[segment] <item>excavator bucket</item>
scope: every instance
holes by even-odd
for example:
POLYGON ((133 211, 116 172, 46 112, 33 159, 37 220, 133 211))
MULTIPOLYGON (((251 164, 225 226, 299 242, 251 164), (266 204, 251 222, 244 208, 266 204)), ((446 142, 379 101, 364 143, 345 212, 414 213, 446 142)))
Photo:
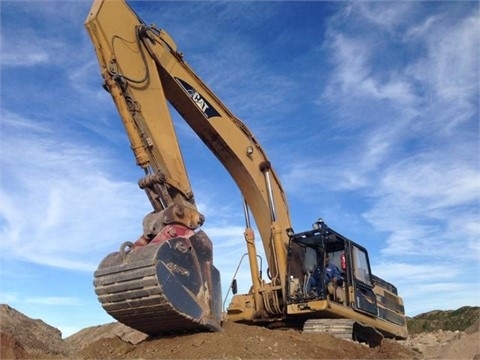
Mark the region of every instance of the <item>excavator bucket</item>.
POLYGON ((112 253, 105 257, 94 274, 95 292, 102 306, 113 318, 132 328, 152 336, 171 333, 221 330, 221 296, 220 273, 212 264, 212 242, 202 230, 189 237, 179 237, 170 239, 160 244, 152 244, 132 249, 133 243, 123 243, 119 252, 112 253))

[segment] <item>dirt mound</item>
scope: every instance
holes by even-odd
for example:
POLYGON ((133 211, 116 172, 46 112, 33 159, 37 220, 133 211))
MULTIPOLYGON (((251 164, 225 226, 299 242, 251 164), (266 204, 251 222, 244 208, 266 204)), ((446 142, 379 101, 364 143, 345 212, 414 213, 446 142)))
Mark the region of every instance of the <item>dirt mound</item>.
POLYGON ((0 333, 0 355, 1 359, 20 359, 29 358, 29 354, 25 350, 21 344, 13 337, 7 334, 0 333))
POLYGON ((192 359, 320 359, 471 359, 480 360, 480 334, 477 323, 465 331, 439 331, 415 334, 405 341, 383 340, 380 346, 373 348, 351 341, 339 339, 325 333, 306 333, 293 329, 283 330, 279 329, 271 330, 263 327, 243 325, 231 322, 223 323, 223 332, 211 333, 201 333, 151 338, 120 323, 113 323, 86 328, 62 341, 60 331, 46 324, 42 321, 29 318, 6 305, 0 305, 0 321, 1 359, 44 359, 48 360, 71 359, 192 359))
POLYGON ((474 323, 465 330, 466 333, 469 334, 477 332, 480 332, 480 316, 474 323))
POLYGON ((393 341, 385 340, 378 348, 371 348, 354 342, 338 339, 328 334, 308 334, 295 330, 270 330, 266 328, 226 322, 221 333, 201 333, 170 337, 149 338, 135 346, 118 338, 105 338, 97 340, 81 350, 78 354, 82 359, 130 359, 134 358, 151 359, 173 358, 186 359, 269 359, 304 359, 309 358, 330 359, 413 359, 416 354, 411 350, 393 341))
POLYGON ((37 319, 32 319, 28 317, 7 305, 0 304, 0 320, 2 336, 2 347, 8 347, 14 353, 25 351, 33 357, 36 354, 41 354, 64 355, 68 354, 68 346, 64 343, 60 330, 47 324, 41 320, 37 319))
POLYGON ((66 338, 65 341, 69 346, 71 352, 77 352, 82 350, 86 347, 100 339, 105 338, 119 338, 121 341, 135 345, 143 341, 149 337, 145 334, 130 328, 120 323, 116 322, 112 323, 86 328, 66 338))
POLYGON ((403 344, 407 347, 413 349, 424 355, 428 359, 471 359, 480 360, 480 332, 470 332, 470 333, 459 331, 444 331, 440 330, 429 333, 421 333, 410 336, 403 344))

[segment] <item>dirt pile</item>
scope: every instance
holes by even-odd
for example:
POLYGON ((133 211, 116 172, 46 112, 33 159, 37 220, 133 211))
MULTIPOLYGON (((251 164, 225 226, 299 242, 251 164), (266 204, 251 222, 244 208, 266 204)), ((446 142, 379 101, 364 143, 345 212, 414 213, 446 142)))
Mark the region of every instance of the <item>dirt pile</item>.
POLYGON ((2 350, 1 357, 3 359, 6 353, 18 354, 17 358, 24 356, 24 352, 32 356, 57 355, 66 355, 69 351, 68 345, 62 340, 62 334, 58 329, 47 324, 39 319, 34 320, 28 317, 7 305, 0 304, 0 322, 1 346, 2 350))
POLYGON ((145 334, 130 328, 120 323, 116 322, 87 328, 80 331, 65 339, 65 341, 69 346, 71 352, 78 352, 100 339, 105 338, 118 338, 123 342, 135 345, 147 339, 148 335, 145 334))
POLYGON ((81 350, 78 354, 82 359, 171 359, 175 358, 182 359, 302 359, 323 359, 411 359, 415 358, 415 353, 409 349, 392 341, 387 340, 379 347, 372 349, 364 345, 335 338, 327 334, 306 334, 296 330, 270 330, 265 328, 226 322, 221 333, 201 333, 170 337, 149 338, 135 346, 118 338, 103 338, 96 341, 81 350))
POLYGON ((28 358, 29 354, 25 350, 23 346, 13 337, 0 331, 0 359, 19 359, 28 358))
POLYGON ((6 305, 0 305, 1 359, 194 359, 359 359, 471 359, 480 360, 480 333, 477 326, 465 331, 442 331, 415 334, 405 341, 383 340, 380 346, 373 348, 351 341, 339 339, 324 333, 304 333, 298 330, 271 330, 264 328, 227 322, 223 324, 223 331, 218 333, 200 333, 177 336, 167 336, 152 338, 118 323, 114 323, 86 328, 62 341, 60 331, 39 320, 31 319, 6 305))
POLYGON ((460 331, 444 331, 440 330, 430 333, 421 333, 412 335, 404 343, 405 346, 421 353, 428 359, 453 359, 451 360, 471 359, 480 360, 480 332, 469 333, 460 331))

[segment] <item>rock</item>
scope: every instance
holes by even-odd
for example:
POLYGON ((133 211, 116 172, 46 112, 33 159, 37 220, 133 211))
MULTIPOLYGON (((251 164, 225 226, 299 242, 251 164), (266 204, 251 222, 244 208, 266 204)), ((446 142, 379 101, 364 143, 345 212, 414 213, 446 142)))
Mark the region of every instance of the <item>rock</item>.
POLYGON ((85 328, 65 339, 65 342, 69 344, 76 351, 80 351, 88 345, 102 338, 112 338, 117 337, 124 341, 134 345, 136 345, 148 338, 148 335, 130 328, 123 324, 114 321, 113 323, 85 328))

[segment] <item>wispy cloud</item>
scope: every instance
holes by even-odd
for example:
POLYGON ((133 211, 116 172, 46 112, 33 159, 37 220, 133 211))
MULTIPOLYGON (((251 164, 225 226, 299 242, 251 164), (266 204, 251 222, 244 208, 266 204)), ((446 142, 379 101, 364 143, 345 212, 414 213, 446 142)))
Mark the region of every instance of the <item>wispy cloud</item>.
MULTIPOLYGON (((112 169, 118 166, 111 152, 105 148, 88 142, 66 141, 61 133, 54 133, 52 124, 36 119, 29 119, 14 113, 2 111, 2 129, 4 137, 1 156, 2 174, 11 180, 1 189, 2 203, 0 215, 3 220, 2 238, 10 241, 0 243, 3 256, 61 268, 93 271, 101 258, 110 252, 115 251, 121 242, 136 239, 141 231, 141 222, 144 215, 150 211, 147 198, 136 184, 112 178, 104 169, 112 169), (19 161, 23 164, 22 169, 15 166, 19 161)), ((238 208, 233 212, 228 203, 217 204, 213 188, 207 187, 196 194, 205 201, 199 204, 200 211, 206 215, 208 220, 207 228, 210 236, 218 245, 218 252, 227 251, 235 252, 243 243, 243 228, 231 225, 231 214, 241 214, 241 198, 238 192, 238 208)))
POLYGON ((478 282, 478 276, 475 272, 471 273, 466 273, 463 265, 459 262, 452 263, 449 257, 445 257, 437 262, 427 258, 419 264, 415 264, 410 261, 398 262, 393 261, 383 262, 376 265, 375 270, 376 275, 388 280, 397 286, 399 293, 404 299, 407 313, 411 316, 413 316, 430 309, 451 310, 456 309, 467 304, 477 304, 480 296, 480 285, 478 282), (447 294, 449 297, 448 301, 445 300, 442 294, 447 294))
POLYGON ((0 303, 3 304, 11 304, 15 303, 18 299, 18 296, 16 295, 18 294, 1 292, 0 295, 0 303))
POLYGON ((78 63, 78 54, 82 47, 72 41, 72 36, 76 37, 82 34, 81 30, 72 33, 71 22, 85 16, 88 4, 84 2, 39 2, 17 1, 13 7, 2 6, 2 20, 8 18, 17 25, 13 27, 2 25, 2 33, 0 39, 0 62, 3 67, 27 67, 52 65, 73 64, 78 63))
POLYGON ((76 298, 68 297, 31 297, 33 298, 28 298, 23 301, 27 302, 25 303, 42 305, 63 306, 79 306, 81 303, 80 299, 76 298))
POLYGON ((476 30, 480 25, 480 15, 476 12, 457 23, 451 23, 448 17, 426 20, 422 31, 417 31, 409 40, 423 43, 426 48, 426 56, 419 59, 408 67, 407 74, 412 76, 415 80, 421 84, 427 93, 424 104, 426 113, 430 115, 425 128, 441 131, 445 134, 449 135, 465 122, 471 121, 474 114, 478 109, 478 55, 480 40, 480 36, 476 30))
POLYGON ((395 279, 395 283, 409 283, 413 280, 414 283, 418 282, 423 286, 435 279, 436 282, 441 281, 450 283, 455 279, 462 275, 463 271, 461 265, 453 266, 447 259, 442 262, 433 264, 429 263, 420 264, 416 264, 409 262, 384 262, 376 265, 376 272, 384 277, 388 279, 395 279), (444 271, 447 267, 450 271, 444 271))
POLYGON ((143 194, 135 184, 112 179, 102 170, 107 166, 115 166, 107 151, 97 146, 67 141, 51 131, 45 131, 45 124, 39 129, 35 121, 4 112, 2 119, 2 143, 1 162, 3 179, 9 178, 8 183, 4 183, 1 193, 2 203, 0 214, 3 221, 1 238, 9 240, 0 242, 3 257, 11 257, 59 267, 91 271, 106 250, 123 241, 137 238, 139 233, 138 224, 141 223, 142 211, 146 214, 149 210, 142 198, 143 194), (16 165, 22 162, 22 168, 16 165))
POLYGON ((445 17, 419 18, 417 24, 400 21, 407 12, 419 10, 412 6, 389 7, 388 21, 382 22, 375 21, 377 12, 388 10, 374 3, 361 3, 358 8, 351 8, 348 13, 354 30, 361 22, 374 21, 377 26, 375 34, 367 33, 359 37, 348 31, 348 26, 338 30, 334 21, 325 44, 331 51, 335 68, 321 100, 343 106, 344 120, 360 131, 352 142, 344 147, 343 156, 334 163, 327 162, 320 168, 312 168, 315 161, 304 159, 292 168, 287 179, 296 181, 298 186, 307 181, 318 181, 323 188, 367 191, 371 206, 363 215, 377 230, 391 232, 383 253, 390 255, 422 253, 433 250, 439 256, 452 250, 451 245, 442 249, 433 244, 450 242, 455 239, 466 244, 478 243, 478 233, 474 224, 472 214, 478 213, 480 191, 478 153, 478 118, 473 117, 474 109, 478 112, 478 63, 479 35, 475 33, 479 19, 478 12, 455 23, 445 17), (397 33, 398 45, 411 53, 409 60, 399 68, 397 63, 378 65, 382 55, 374 44, 382 37, 381 31, 397 33), (457 222, 463 222, 470 231, 462 231, 463 237, 460 241, 451 229, 458 229, 457 222), (380 117, 372 110, 378 106, 380 117), (421 45, 425 51, 413 51, 421 45), (401 33, 409 34, 406 42, 401 33), (307 172, 314 176, 305 178, 307 172), (425 246, 419 249, 419 242, 425 246))
POLYGON ((48 54, 40 44, 33 46, 30 42, 26 43, 10 42, 4 35, 0 35, 0 55, 1 53, 0 61, 1 65, 5 67, 13 66, 18 67, 25 67, 34 66, 42 64, 47 64, 51 61, 48 54))

